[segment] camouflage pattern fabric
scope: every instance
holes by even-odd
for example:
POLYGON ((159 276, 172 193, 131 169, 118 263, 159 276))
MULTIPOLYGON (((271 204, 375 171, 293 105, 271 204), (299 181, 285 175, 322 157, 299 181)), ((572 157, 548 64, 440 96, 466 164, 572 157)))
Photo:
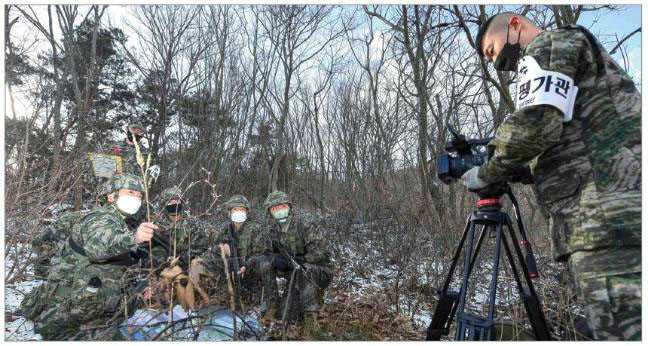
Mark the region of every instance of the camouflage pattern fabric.
POLYGON ((317 231, 315 225, 308 223, 292 211, 289 219, 282 225, 277 222, 264 235, 264 245, 263 256, 255 259, 258 272, 263 279, 264 286, 270 300, 278 301, 279 297, 276 282, 276 276, 290 277, 290 273, 278 272, 271 263, 275 255, 283 255, 285 250, 290 257, 303 257, 306 261, 302 264, 303 269, 298 271, 295 278, 295 287, 301 294, 304 305, 303 311, 319 311, 318 296, 323 295, 323 290, 327 288, 332 278, 333 266, 330 260, 330 254, 326 249, 324 240, 317 231))
POLYGON ((121 256, 127 256, 138 247, 134 241, 133 230, 129 229, 123 217, 112 204, 105 207, 97 207, 79 223, 75 225, 70 236, 72 242, 68 242, 61 251, 61 265, 48 276, 48 284, 56 287, 52 298, 47 303, 38 317, 34 319, 36 332, 42 334, 46 340, 61 340, 77 336, 82 337, 89 336, 83 333, 79 336, 80 326, 102 324, 116 312, 120 310, 123 297, 122 288, 126 286, 124 280, 128 267, 124 265, 108 264, 108 260, 121 256), (101 280, 101 286, 94 292, 88 289, 88 284, 93 277, 101 280), (72 243, 81 247, 85 255, 72 248, 72 243))
POLYGON ((541 32, 523 51, 522 56, 532 56, 542 69, 567 74, 579 88, 574 107, 573 119, 567 123, 562 122, 563 114, 555 108, 544 105, 527 107, 516 111, 498 128, 495 139, 488 145, 493 152, 492 158, 479 170, 479 177, 489 183, 505 181, 523 166, 529 164, 533 175, 539 203, 550 215, 550 227, 553 255, 557 261, 566 261, 571 255, 572 271, 577 279, 581 300, 590 316, 589 325, 601 339, 634 338, 640 325, 640 307, 632 299, 620 298, 624 315, 614 322, 615 294, 631 295, 640 290, 640 281, 631 278, 641 274, 640 266, 633 269, 637 274, 611 272, 604 266, 590 266, 581 258, 588 253, 595 253, 610 263, 615 263, 622 267, 632 267, 624 249, 641 246, 641 97, 633 82, 597 41, 593 47, 583 31, 573 25, 558 30, 541 32), (591 271, 595 277, 585 279, 582 271, 591 271))
POLYGON ((241 228, 237 230, 231 221, 224 222, 221 226, 215 238, 209 242, 209 249, 201 257, 209 269, 216 275, 223 273, 223 263, 220 254, 219 244, 229 244, 232 249, 232 241, 230 241, 229 232, 231 228, 234 239, 233 242, 236 243, 239 256, 239 260, 240 266, 246 266, 246 276, 249 274, 248 271, 252 265, 253 258, 260 253, 262 244, 261 242, 260 229, 259 225, 249 220, 241 224, 241 228))
POLYGON ((578 251, 570 256, 569 264, 575 279, 578 297, 585 309, 589 324, 597 340, 607 340, 611 341, 626 340, 641 340, 641 247, 628 247, 626 248, 616 248, 593 251, 578 251))
POLYGON ((191 259, 202 254, 207 251, 208 245, 207 237, 204 231, 197 228, 193 224, 190 219, 183 219, 173 223, 163 206, 161 211, 157 213, 153 223, 162 227, 162 231, 156 233, 153 242, 152 255, 154 268, 163 269, 162 266, 166 263, 168 258, 172 257, 175 243, 175 254, 180 260, 179 264, 183 270, 187 271, 191 259))
POLYGON ((279 191, 272 191, 267 197, 264 203, 264 207, 267 212, 269 208, 282 204, 287 204, 291 205, 292 204, 289 197, 285 192, 279 191))
POLYGON ((230 211, 229 210, 235 207, 239 207, 246 208, 249 212, 251 208, 250 209, 250 204, 246 197, 242 195, 233 195, 224 205, 226 210, 230 211))
MULTIPOLYGON (((141 177, 141 171, 140 167, 137 162, 135 144, 128 144, 125 139, 121 141, 114 141, 110 142, 105 150, 110 154, 120 156, 122 159, 122 173, 128 173, 136 175, 141 177)), ((149 154, 149 150, 143 145, 139 143, 141 152, 145 160, 149 154)))
POLYGON ((64 213, 52 223, 43 228, 32 241, 32 247, 39 259, 34 264, 35 275, 45 278, 50 269, 52 259, 56 253, 62 246, 63 243, 71 233, 73 227, 85 214, 78 211, 64 213))
POLYGON ((160 200, 162 205, 165 205, 172 200, 182 199, 183 193, 181 189, 175 186, 172 187, 168 188, 167 188, 162 191, 159 196, 159 200, 160 200))
POLYGON ((585 35, 573 26, 562 29, 542 32, 525 48, 523 55, 533 56, 543 69, 563 73, 571 77, 579 88, 572 121, 562 124, 562 113, 551 106, 532 106, 517 111, 499 127, 495 139, 489 144, 494 151, 493 157, 479 171, 479 178, 490 183, 502 181, 524 165, 530 163, 540 202, 551 213, 551 227, 554 256, 563 262, 574 251, 621 246, 639 246, 641 239, 641 96, 629 77, 597 42, 603 62, 599 69, 595 53, 585 35))

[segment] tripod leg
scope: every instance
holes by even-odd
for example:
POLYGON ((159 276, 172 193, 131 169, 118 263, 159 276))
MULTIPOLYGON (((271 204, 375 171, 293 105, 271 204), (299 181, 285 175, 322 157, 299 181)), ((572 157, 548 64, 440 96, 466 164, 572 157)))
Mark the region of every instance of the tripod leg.
POLYGON ((471 222, 467 221, 462 237, 454 253, 450 268, 442 289, 443 292, 446 292, 451 282, 452 277, 454 273, 462 248, 466 239, 466 237, 469 232, 471 222))
POLYGON ((427 341, 435 341, 440 340, 441 336, 448 334, 458 306, 459 294, 456 292, 447 292, 455 271, 456 265, 457 264, 470 227, 471 222, 468 219, 463 234, 454 254, 451 265, 442 288, 438 290, 438 300, 430 323, 427 329, 426 338, 427 341))
POLYGON ((507 225, 511 234, 513 243, 517 250, 517 254, 521 264, 529 289, 527 294, 523 286, 512 254, 505 235, 503 240, 504 246, 519 292, 520 296, 523 301, 529 320, 535 335, 538 340, 551 340, 550 332, 539 300, 536 294, 525 266, 524 260, 514 235, 510 220, 507 225))
POLYGON ((513 247, 520 262, 525 279, 531 295, 536 295, 529 273, 524 256, 518 243, 510 218, 507 214, 505 217, 513 245, 513 247))
POLYGON ((472 256, 469 271, 468 276, 470 276, 474 267, 478 254, 488 230, 486 226, 482 226, 481 233, 473 255, 472 256))
POLYGON ((464 258, 464 268, 463 277, 460 296, 459 308, 459 312, 463 312, 465 307, 465 298, 467 290, 468 282, 468 275, 470 270, 470 266, 473 249, 473 244, 475 227, 475 223, 471 221, 468 226, 467 245, 464 258))
POLYGON ((495 224, 496 232, 496 241, 495 252, 493 262, 493 268, 491 280, 490 293, 489 303, 488 320, 493 320, 494 315, 494 311, 496 300, 496 295, 497 281, 499 269, 499 260, 501 249, 500 247, 502 239, 502 224, 495 224))

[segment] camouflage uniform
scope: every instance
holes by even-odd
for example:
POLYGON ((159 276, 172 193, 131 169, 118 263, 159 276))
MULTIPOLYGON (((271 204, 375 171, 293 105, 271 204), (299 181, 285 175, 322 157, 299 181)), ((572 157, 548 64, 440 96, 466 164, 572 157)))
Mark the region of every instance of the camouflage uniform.
MULTIPOLYGON (((259 279, 258 270, 257 256, 261 250, 260 235, 260 226, 248 218, 237 230, 232 220, 222 223, 214 239, 209 242, 209 250, 201 256, 206 266, 214 275, 222 277, 224 272, 224 265, 220 253, 219 244, 228 244, 230 248, 230 255, 236 252, 238 255, 239 268, 245 266, 246 268, 244 278, 242 282, 246 284, 253 280, 259 279)), ((249 216, 250 208, 249 203, 245 197, 241 195, 235 195, 225 203, 225 208, 228 212, 231 208, 238 207, 245 207, 249 216)), ((231 255, 228 265, 232 271, 234 266, 231 255)))
POLYGON ((174 243, 175 245, 175 254, 180 260, 179 264, 183 270, 187 270, 191 259, 204 253, 207 249, 207 238, 204 232, 193 226, 190 220, 183 218, 177 222, 173 222, 170 215, 165 208, 166 204, 172 200, 177 199, 181 199, 182 191, 176 187, 172 187, 164 190, 160 196, 161 202, 161 209, 156 215, 154 223, 163 228, 163 232, 156 232, 153 241, 153 245, 152 252, 154 267, 160 268, 167 258, 172 257, 174 253, 174 243))
POLYGON ((80 221, 88 212, 72 211, 64 214, 58 218, 53 222, 42 229, 32 241, 32 246, 39 259, 34 265, 35 275, 45 278, 52 265, 51 261, 56 253, 70 234, 74 225, 80 221))
POLYGON ((616 63, 590 33, 575 26, 569 26, 558 30, 541 32, 523 51, 521 56, 532 56, 543 69, 567 74, 579 88, 571 122, 562 123, 563 115, 558 109, 548 105, 537 105, 519 109, 500 125, 494 138, 489 145, 493 151, 492 158, 479 170, 479 178, 488 183, 494 183, 506 180, 523 166, 529 164, 534 177, 539 203, 550 213, 550 227, 553 255, 558 262, 568 260, 578 286, 581 302, 586 308, 590 325, 598 339, 615 340, 640 340, 641 268, 641 97, 631 79, 616 63), (614 311, 623 308, 623 313, 615 315, 614 311))
MULTIPOLYGON (((282 224, 275 221, 268 231, 263 234, 263 254, 258 260, 258 269, 262 276, 265 289, 270 303, 279 301, 279 297, 276 280, 277 276, 290 278, 292 272, 283 272, 276 269, 273 263, 274 256, 287 256, 294 260, 300 262, 301 269, 296 269, 294 289, 301 293, 304 312, 318 312, 323 296, 324 291, 332 280, 333 266, 330 260, 330 254, 326 249, 324 239, 318 234, 316 226, 307 222, 291 210, 287 221, 282 224)), ((286 203, 291 204, 286 194, 280 191, 275 191, 268 196, 265 205, 267 211, 274 206, 286 203)))
MULTIPOLYGON (((107 149, 112 155, 116 155, 122 157, 122 173, 128 173, 141 176, 141 169, 137 162, 136 151, 134 143, 129 145, 124 138, 124 140, 110 142, 107 149)), ((143 146, 140 142, 139 144, 141 152, 145 160, 149 153, 148 149, 143 146)), ((128 128, 137 128, 144 131, 144 128, 138 124, 129 124, 128 128)))
MULTIPOLYGON (((125 277, 130 274, 129 268, 139 263, 138 245, 134 241, 134 229, 129 229, 124 216, 113 203, 105 207, 97 206, 81 222, 76 224, 67 242, 61 251, 61 263, 50 274, 42 290, 39 290, 40 297, 26 297, 21 304, 30 305, 30 300, 39 299, 45 303, 42 307, 27 312, 26 316, 33 317, 36 332, 41 334, 45 340, 111 339, 121 337, 115 326, 123 320, 123 316, 117 318, 124 307, 125 277), (106 327, 112 329, 106 332, 106 327)), ((127 174, 113 179, 113 192, 123 188, 143 192, 140 178, 127 174)))

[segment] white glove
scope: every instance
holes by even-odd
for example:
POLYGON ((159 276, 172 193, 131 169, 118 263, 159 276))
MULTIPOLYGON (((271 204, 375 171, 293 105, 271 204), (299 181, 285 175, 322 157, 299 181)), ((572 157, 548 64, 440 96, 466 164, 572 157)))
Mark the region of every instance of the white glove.
POLYGON ((469 191, 474 191, 479 190, 489 185, 489 184, 480 179, 478 175, 480 167, 476 166, 469 170, 464 173, 461 178, 463 183, 469 191))

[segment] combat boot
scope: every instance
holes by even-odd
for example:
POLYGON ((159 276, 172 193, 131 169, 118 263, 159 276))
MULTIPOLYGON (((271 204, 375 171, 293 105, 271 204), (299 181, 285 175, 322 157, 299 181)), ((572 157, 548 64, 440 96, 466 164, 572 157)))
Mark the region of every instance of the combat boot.
POLYGON ((319 326, 317 322, 318 316, 318 311, 305 311, 304 314, 304 320, 302 328, 302 340, 313 340, 316 334, 319 329, 319 326))
POLYGON ((273 321, 277 320, 276 316, 279 308, 279 304, 275 301, 271 301, 268 303, 268 307, 263 316, 261 320, 262 324, 268 324, 273 321))

